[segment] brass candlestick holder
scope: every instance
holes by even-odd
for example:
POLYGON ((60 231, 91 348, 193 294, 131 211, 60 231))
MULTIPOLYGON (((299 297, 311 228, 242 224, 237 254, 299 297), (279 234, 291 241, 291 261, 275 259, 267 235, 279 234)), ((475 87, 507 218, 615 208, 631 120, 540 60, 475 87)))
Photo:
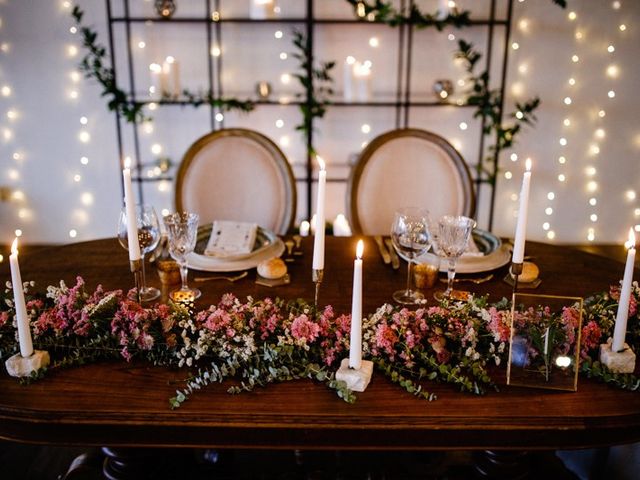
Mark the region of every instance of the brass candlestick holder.
POLYGON ((130 267, 131 271, 134 275, 134 280, 136 292, 136 299, 138 303, 141 303, 140 293, 142 284, 143 284, 142 279, 142 259, 136 260, 130 260, 130 267))
POLYGON ((513 294, 517 293, 518 287, 518 279, 520 275, 523 271, 523 262, 517 263, 512 262, 511 265, 510 269, 511 273, 513 276, 513 294))
POLYGON ((324 273, 324 269, 312 269, 312 279, 315 284, 315 288, 314 305, 317 309, 319 294, 320 286, 323 280, 324 273))

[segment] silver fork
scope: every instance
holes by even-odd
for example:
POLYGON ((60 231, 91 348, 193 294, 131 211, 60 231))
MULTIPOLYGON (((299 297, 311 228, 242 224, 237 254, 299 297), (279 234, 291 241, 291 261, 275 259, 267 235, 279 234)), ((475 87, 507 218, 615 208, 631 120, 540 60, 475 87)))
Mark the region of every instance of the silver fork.
MULTIPOLYGON (((483 277, 473 278, 456 278, 454 279, 454 283, 464 282, 468 282, 476 284, 481 284, 488 281, 492 279, 494 275, 492 273, 483 277)), ((447 283, 447 279, 443 278, 440 278, 440 282, 447 283)))
POLYGON ((194 280, 196 282, 203 282, 215 280, 225 280, 232 283, 245 277, 248 275, 248 271, 246 271, 234 276, 222 276, 200 277, 195 277, 194 280))

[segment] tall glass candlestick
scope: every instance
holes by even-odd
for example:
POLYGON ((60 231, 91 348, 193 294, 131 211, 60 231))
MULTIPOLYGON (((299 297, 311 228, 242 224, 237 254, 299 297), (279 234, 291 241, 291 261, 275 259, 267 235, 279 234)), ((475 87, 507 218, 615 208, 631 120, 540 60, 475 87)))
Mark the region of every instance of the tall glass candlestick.
POLYGON ((613 338, 611 349, 614 352, 621 352, 624 348, 630 299, 633 277, 635 258, 636 253, 635 244, 635 237, 633 229, 630 229, 628 241, 625 244, 628 250, 623 280, 622 282, 613 338))

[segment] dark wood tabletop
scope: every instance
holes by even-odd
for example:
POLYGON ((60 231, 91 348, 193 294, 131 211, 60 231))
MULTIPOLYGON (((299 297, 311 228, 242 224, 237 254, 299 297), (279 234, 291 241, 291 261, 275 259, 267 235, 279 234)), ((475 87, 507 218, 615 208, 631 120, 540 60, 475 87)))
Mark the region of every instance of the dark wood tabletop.
MULTIPOLYGON (((180 409, 170 410, 168 400, 187 371, 157 367, 144 363, 109 362, 52 372, 36 383, 24 386, 4 373, 0 375, 0 437, 25 442, 127 446, 169 446, 283 448, 432 449, 525 449, 581 447, 626 443, 640 440, 640 395, 618 390, 581 377, 576 393, 559 392, 505 386, 505 369, 493 372, 501 390, 481 397, 459 393, 452 385, 430 385, 439 398, 433 402, 415 399, 376 372, 368 389, 352 404, 345 403, 323 385, 308 381, 287 382, 235 396, 227 394, 225 385, 213 385, 192 396, 180 409)), ((101 282, 106 289, 129 288, 133 282, 126 253, 113 238, 44 249, 19 256, 23 280, 35 280, 40 291, 62 279, 72 285, 77 275, 83 276, 91 289, 101 282)), ((535 293, 559 295, 584 296, 606 289, 623 275, 623 264, 574 249, 529 242, 526 251, 540 267, 542 283, 535 293)), ((255 271, 234 284, 215 282, 198 284, 203 292, 199 308, 217 302, 225 291, 242 296, 313 299, 314 286, 311 280, 312 238, 303 241, 304 255, 289 265, 292 283, 285 287, 272 288, 255 285, 255 271)), ((356 239, 327 237, 325 279, 320 292, 320 304, 332 304, 338 313, 350 311, 352 273, 356 239)), ((372 238, 365 238, 363 311, 369 313, 390 300, 392 292, 402 287, 406 279, 406 263, 396 272, 382 262, 372 238)), ((511 294, 511 287, 502 281, 507 267, 500 268, 490 283, 466 286, 468 290, 497 300, 511 294)), ((148 265, 148 283, 161 287, 154 265, 148 265)), ((9 279, 7 263, 0 264, 0 280, 9 279)))

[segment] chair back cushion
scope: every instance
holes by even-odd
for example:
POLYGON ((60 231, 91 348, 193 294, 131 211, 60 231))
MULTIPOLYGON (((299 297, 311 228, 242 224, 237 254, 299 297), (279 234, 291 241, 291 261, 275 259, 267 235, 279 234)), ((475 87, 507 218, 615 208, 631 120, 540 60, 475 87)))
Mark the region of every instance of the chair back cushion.
POLYGON ((378 137, 368 144, 351 173, 347 198, 350 221, 355 232, 370 235, 388 235, 395 211, 400 207, 411 206, 423 207, 429 210, 433 218, 446 214, 473 216, 475 212, 475 198, 471 176, 466 164, 456 149, 443 138, 430 132, 414 129, 402 129, 389 132, 378 137))
POLYGON ((213 132, 197 140, 186 153, 179 168, 176 186, 176 207, 178 211, 189 211, 199 213, 201 225, 217 220, 228 220, 252 222, 283 235, 292 225, 295 213, 296 197, 295 183, 290 165, 281 151, 271 140, 256 132, 244 129, 226 129, 213 132))

